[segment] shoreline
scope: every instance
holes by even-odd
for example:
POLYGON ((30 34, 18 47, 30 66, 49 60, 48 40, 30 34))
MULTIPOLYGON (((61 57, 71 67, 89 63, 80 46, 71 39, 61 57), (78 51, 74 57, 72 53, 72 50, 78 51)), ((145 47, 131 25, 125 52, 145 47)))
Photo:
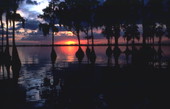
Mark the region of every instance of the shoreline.
MULTIPOLYGON (((18 47, 49 47, 54 45, 51 44, 42 44, 38 45, 15 45, 18 47)), ((53 46, 79 46, 78 44, 73 44, 69 45, 63 44, 56 44, 53 46)), ((94 44, 93 46, 108 46, 108 44, 94 44)), ((127 44, 129 45, 125 44, 118 44, 118 46, 132 46, 133 44, 127 44)), ((145 45, 152 46, 159 46, 159 44, 147 44, 145 45)), ((91 44, 89 45, 85 44, 81 44, 80 46, 91 46, 93 45, 91 44)), ((161 44, 161 46, 170 46, 170 42, 169 44, 161 44)), ((134 44, 136 46, 142 46, 144 45, 140 43, 138 44, 134 44)), ((115 44, 111 44, 110 46, 115 46, 115 44)), ((11 47, 12 47, 12 45, 8 45, 11 47)), ((2 46, 3 45, 0 45, 1 48, 2 46)), ((7 46, 5 45, 3 46, 5 47, 7 46)))

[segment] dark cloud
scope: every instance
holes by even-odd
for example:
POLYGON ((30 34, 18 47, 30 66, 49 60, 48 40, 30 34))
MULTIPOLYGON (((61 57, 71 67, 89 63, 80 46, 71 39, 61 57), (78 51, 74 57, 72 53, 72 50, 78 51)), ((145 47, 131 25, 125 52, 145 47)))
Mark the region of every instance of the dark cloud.
POLYGON ((38 5, 38 2, 36 1, 30 0, 26 0, 26 3, 29 4, 34 5, 38 5))
MULTIPOLYGON (((34 20, 26 20, 25 25, 25 29, 36 30, 38 29, 39 22, 34 20)), ((22 28, 22 23, 18 23, 17 26, 16 30, 20 30, 18 29, 22 28)))
POLYGON ((26 23, 25 28, 28 29, 34 30, 38 29, 39 22, 34 20, 28 20, 30 21, 26 21, 26 23))

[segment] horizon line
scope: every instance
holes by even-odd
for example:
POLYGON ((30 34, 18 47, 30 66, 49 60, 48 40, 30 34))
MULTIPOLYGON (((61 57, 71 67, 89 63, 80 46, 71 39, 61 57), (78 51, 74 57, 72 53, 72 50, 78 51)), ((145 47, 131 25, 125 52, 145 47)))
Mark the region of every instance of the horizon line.
MULTIPOLYGON (((15 46, 20 47, 35 47, 35 46, 39 47, 37 46, 42 47, 57 46, 110 46, 108 45, 113 46, 117 45, 115 44, 88 44, 90 45, 86 44, 79 44, 81 45, 75 44, 69 44, 71 45, 65 44, 53 44, 55 45, 49 44, 38 44, 28 45, 18 44, 15 46)), ((170 46, 170 43, 155 44, 148 44, 136 43, 134 44, 118 44, 118 46, 133 46, 131 45, 140 46, 146 45, 153 46, 160 46, 158 45, 165 46, 170 46)), ((10 44, 9 46, 11 47, 14 46, 10 44)), ((6 45, 5 45, 2 47, 6 47, 6 45)), ((0 45, 1 48, 2 46, 3 45, 0 45)))

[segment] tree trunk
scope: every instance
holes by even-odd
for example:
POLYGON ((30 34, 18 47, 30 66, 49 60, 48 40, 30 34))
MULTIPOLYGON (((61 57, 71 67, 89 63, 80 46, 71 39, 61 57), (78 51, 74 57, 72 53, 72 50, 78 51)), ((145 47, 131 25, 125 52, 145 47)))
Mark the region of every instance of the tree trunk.
POLYGON ((6 18, 6 46, 8 50, 9 48, 9 43, 8 30, 8 15, 6 18))
POLYGON ((92 46, 94 46, 94 36, 93 31, 93 27, 91 25, 91 30, 92 42, 92 46))
POLYGON ((106 39, 108 40, 108 46, 110 46, 110 38, 106 39))
POLYGON ((145 34, 146 27, 146 23, 145 12, 144 8, 145 10, 145 5, 144 7, 145 3, 145 0, 142 0, 142 17, 143 23, 142 21, 143 33, 143 45, 147 44, 146 43, 146 32, 145 34))
POLYGON ((162 36, 159 36, 159 45, 161 45, 162 40, 162 36))
POLYGON ((135 39, 133 35, 133 39, 132 43, 134 46, 135 43, 135 39))
POLYGON ((77 32, 78 43, 79 47, 81 45, 80 38, 79 34, 80 36, 79 31, 78 29, 77 32))
POLYGON ((153 35, 152 42, 153 40, 152 44, 154 45, 155 41, 154 37, 153 35))
POLYGON ((52 30, 52 46, 54 46, 54 32, 52 30))
POLYGON ((89 39, 87 37, 87 44, 89 47, 90 42, 89 44, 89 39))
POLYGON ((118 38, 119 37, 115 36, 115 44, 117 47, 118 43, 118 38))
POLYGON ((126 43, 128 43, 126 45, 128 46, 129 43, 128 38, 126 43))
MULTIPOLYGON (((54 13, 53 15, 51 21, 52 19, 52 46, 54 46, 54 24, 55 22, 54 21, 55 17, 54 19, 54 13)), ((53 3, 52 8, 53 14, 54 12, 54 0, 51 1, 53 2, 52 5, 53 3)))
POLYGON ((15 19, 16 11, 14 11, 14 14, 12 22, 13 20, 13 38, 12 36, 13 40, 13 46, 15 46, 15 19))
MULTIPOLYGON (((3 51, 3 46, 4 46, 4 26, 3 26, 3 23, 2 20, 1 20, 1 28, 2 28, 2 40, 1 40, 2 41, 2 51, 3 51)), ((2 16, 1 16, 2 17, 2 16)), ((1 19, 2 19, 2 18, 1 19)))

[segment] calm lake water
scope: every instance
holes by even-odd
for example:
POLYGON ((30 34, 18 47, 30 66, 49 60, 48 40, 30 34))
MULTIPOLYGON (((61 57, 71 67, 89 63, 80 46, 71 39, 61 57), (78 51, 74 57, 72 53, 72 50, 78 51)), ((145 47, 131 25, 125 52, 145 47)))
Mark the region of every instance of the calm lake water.
MULTIPOLYGON (((97 46, 94 48, 96 53, 96 60, 95 65, 92 65, 93 67, 92 71, 87 68, 89 66, 85 66, 91 63, 88 60, 86 54, 81 64, 79 63, 77 58, 76 58, 75 54, 79 47, 75 46, 61 46, 59 47, 55 47, 55 50, 57 54, 57 58, 55 63, 53 66, 51 63, 50 52, 51 54, 51 47, 18 47, 18 51, 19 55, 22 65, 19 78, 18 80, 18 84, 25 88, 26 92, 26 101, 29 102, 36 102, 36 106, 40 107, 44 105, 47 99, 47 97, 43 97, 43 91, 48 89, 51 90, 50 85, 46 87, 44 85, 45 79, 49 80, 49 84, 57 86, 54 88, 56 88, 57 96, 60 96, 62 88, 65 84, 65 79, 68 77, 73 77, 68 73, 76 72, 76 73, 72 75, 76 75, 77 73, 79 73, 77 77, 79 78, 80 74, 84 75, 86 76, 82 78, 87 82, 85 83, 83 82, 78 85, 79 86, 87 87, 91 87, 88 82, 93 80, 91 76, 100 84, 103 73, 107 72, 110 70, 104 68, 109 68, 113 69, 115 66, 115 60, 114 56, 110 56, 113 58, 109 58, 106 56, 106 52, 107 46, 97 46), (88 74, 88 71, 91 72, 95 72, 95 74, 94 75, 88 74), (88 76, 82 73, 87 72, 88 76), (86 80, 84 78, 87 76, 86 80), (67 76, 64 75, 67 73, 67 76), (88 70, 86 71, 86 67, 88 70), (85 84, 84 86, 81 84, 85 84), (77 69, 76 71, 74 70, 77 69)), ((154 66, 155 68, 159 66, 159 62, 161 62, 161 69, 164 69, 168 67, 168 63, 170 58, 170 47, 168 46, 163 46, 161 47, 162 51, 162 55, 161 60, 160 60, 156 62, 155 60, 154 66)), ((131 64, 132 58, 131 54, 130 56, 129 54, 129 61, 127 64, 127 59, 125 54, 124 51, 126 50, 126 46, 120 46, 121 53, 118 59, 118 63, 120 67, 120 69, 125 67, 129 64, 131 64)), ((104 96, 103 93, 99 93, 97 97, 100 101, 101 102, 105 103, 103 96, 104 96)), ((3 69, 0 70, 0 76, 2 80, 3 78, 3 69)), ((159 52, 159 47, 155 45, 155 50, 159 52)), ((82 48, 85 53, 86 48, 84 45, 82 48)), ((142 47, 136 47, 137 51, 138 50, 142 47)), ((107 103, 102 105, 107 107, 107 103)), ((130 51, 133 48, 129 47, 130 51)), ((78 83, 75 83, 77 84, 73 87, 76 87, 78 83)), ((77 92, 72 92, 73 94, 77 92)))

